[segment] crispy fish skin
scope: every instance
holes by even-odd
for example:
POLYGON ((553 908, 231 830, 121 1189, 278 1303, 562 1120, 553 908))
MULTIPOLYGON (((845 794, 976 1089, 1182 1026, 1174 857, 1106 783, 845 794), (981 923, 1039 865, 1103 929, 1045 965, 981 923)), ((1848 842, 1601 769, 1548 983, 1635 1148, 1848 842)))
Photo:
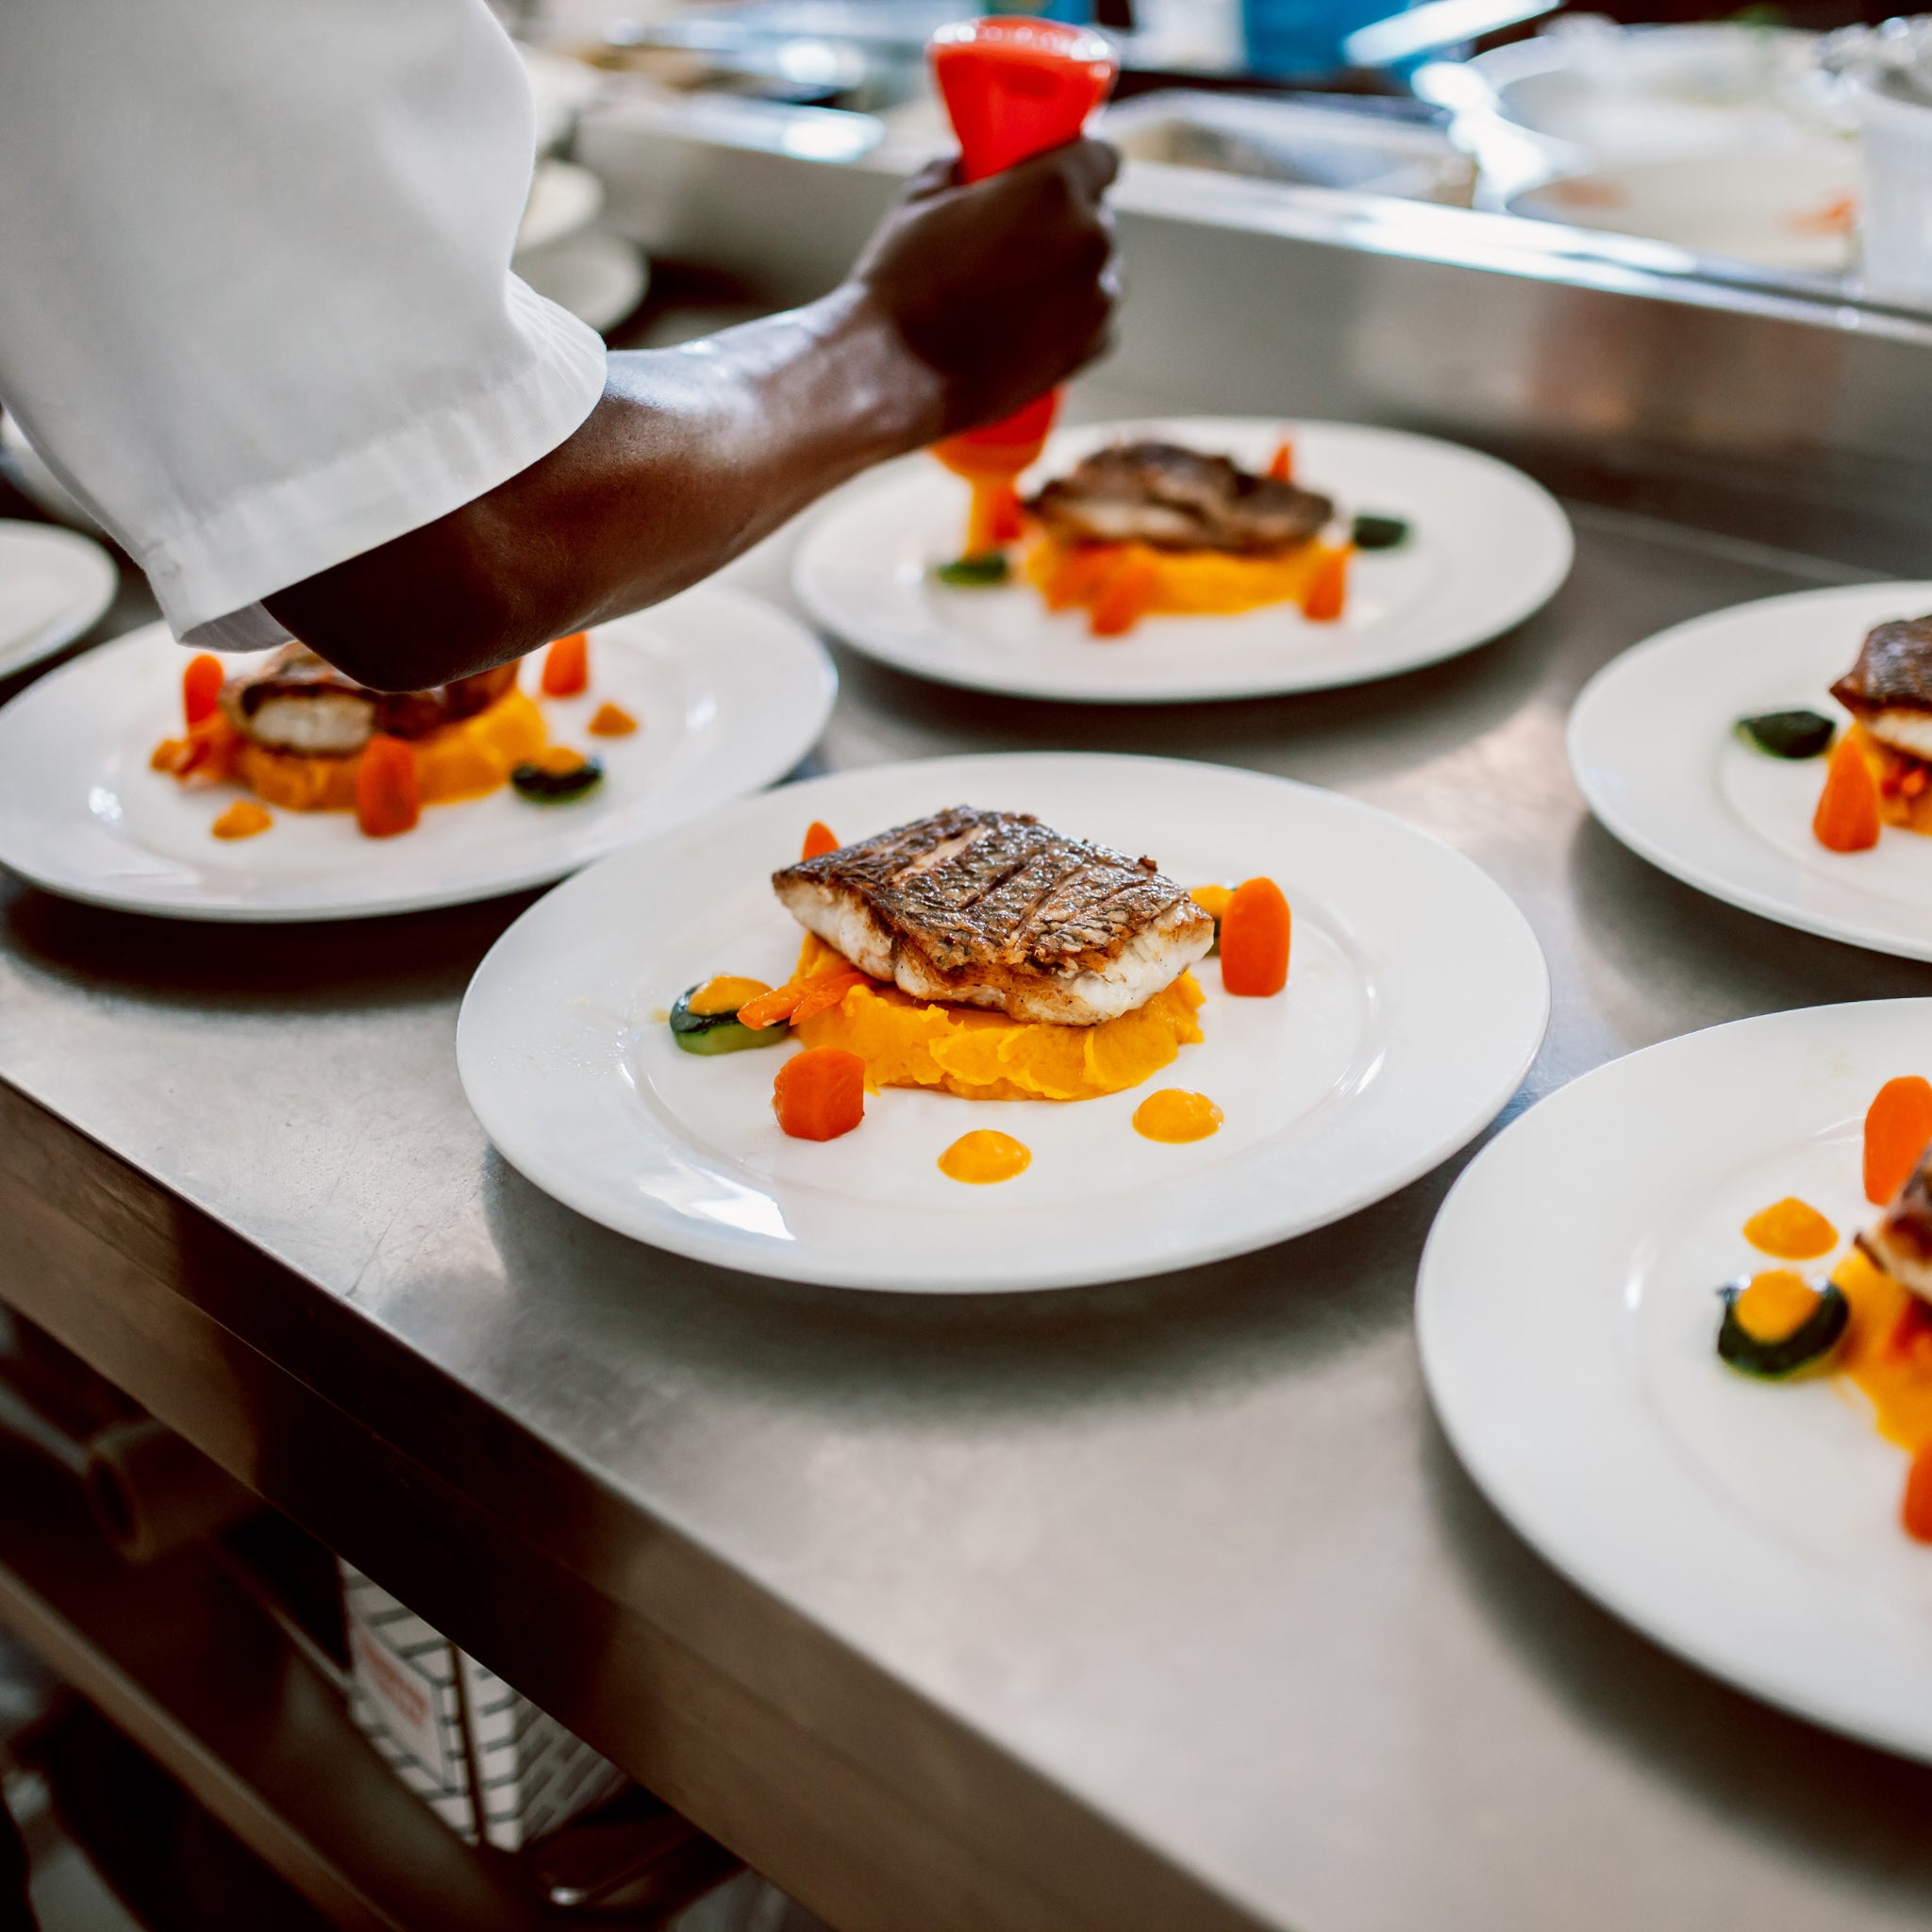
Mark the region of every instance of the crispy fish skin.
POLYGON ((1089 457, 1067 475, 1048 482, 1027 506, 1053 537, 1066 543, 1139 541, 1156 548, 1182 551, 1208 549, 1246 556, 1277 552, 1313 538, 1334 516, 1331 499, 1283 481, 1254 475, 1223 456, 1207 455, 1172 444, 1148 441, 1107 447, 1089 457))
POLYGON ((801 924, 868 973, 917 997, 998 1008, 1015 1019, 1080 1025, 1099 1024, 1141 1006, 1208 952, 1213 939, 1213 920, 1149 860, 1056 833, 1033 817, 960 806, 775 873, 774 891, 801 924))
POLYGON ((1932 616, 1882 623, 1866 635, 1856 665, 1831 688, 1831 693, 1857 718, 1871 736, 1899 751, 1923 759, 1932 759, 1932 616))
POLYGON ((229 678, 222 689, 221 703, 231 723, 246 736, 269 748, 307 756, 351 756, 361 751, 375 732, 417 740, 444 724, 480 712, 507 692, 518 675, 516 662, 421 692, 378 693, 343 675, 303 644, 291 641, 264 663, 229 678))

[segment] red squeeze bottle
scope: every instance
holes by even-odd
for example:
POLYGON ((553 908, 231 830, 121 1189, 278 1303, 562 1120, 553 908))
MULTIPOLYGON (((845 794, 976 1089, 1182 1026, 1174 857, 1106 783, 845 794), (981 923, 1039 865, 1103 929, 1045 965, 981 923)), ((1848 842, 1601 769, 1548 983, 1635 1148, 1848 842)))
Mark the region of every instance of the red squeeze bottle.
MULTIPOLYGON (((1023 16, 1001 16, 951 24, 937 30, 928 47, 934 76, 961 148, 960 176, 969 184, 1076 138, 1091 113, 1105 100, 1118 71, 1107 41, 1088 29, 1023 16)), ((934 455, 974 487, 966 554, 981 554, 1015 541, 1022 532, 1014 479, 1036 460, 1058 413, 1058 391, 1041 396, 1001 422, 965 432, 934 445, 934 455)))

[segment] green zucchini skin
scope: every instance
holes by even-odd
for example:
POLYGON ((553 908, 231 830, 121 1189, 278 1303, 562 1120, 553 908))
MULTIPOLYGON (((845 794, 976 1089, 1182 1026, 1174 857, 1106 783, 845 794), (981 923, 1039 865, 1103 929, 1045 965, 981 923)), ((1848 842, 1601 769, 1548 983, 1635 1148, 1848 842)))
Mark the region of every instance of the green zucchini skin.
POLYGON ((1716 1352, 1728 1367, 1758 1379, 1782 1381, 1821 1364, 1840 1343, 1849 1324, 1850 1307, 1845 1295, 1834 1283, 1822 1287, 1819 1307, 1793 1334, 1773 1342, 1755 1339, 1735 1316, 1735 1304, 1746 1284, 1737 1281, 1719 1290, 1723 1309, 1716 1352))
POLYGON ((937 565, 933 575, 941 583, 957 588, 991 587, 1006 583, 1011 575, 1011 565, 1003 552, 994 551, 962 558, 937 565))
POLYGON ((1363 513, 1356 516, 1351 526, 1351 540, 1357 548, 1363 551, 1376 551, 1398 547, 1407 541, 1411 528, 1406 520, 1387 515, 1363 513))
POLYGON ((700 989, 695 985, 681 994, 671 1010, 668 1023, 675 1044, 686 1053, 708 1057, 778 1044, 790 1036, 790 1027, 782 1023, 758 1030, 741 1024, 735 1012, 703 1015, 691 1012, 689 1001, 700 989))
POLYGON ((546 805, 575 802, 590 795, 602 782, 604 772, 601 760, 588 758, 581 765, 566 773, 553 773, 535 763, 519 764, 511 773, 511 784, 519 795, 533 803, 546 805))
POLYGON ((1736 730, 1746 742, 1764 753, 1786 760, 1812 759, 1828 750, 1837 732, 1832 720, 1809 709, 1791 709, 1739 719, 1736 730))

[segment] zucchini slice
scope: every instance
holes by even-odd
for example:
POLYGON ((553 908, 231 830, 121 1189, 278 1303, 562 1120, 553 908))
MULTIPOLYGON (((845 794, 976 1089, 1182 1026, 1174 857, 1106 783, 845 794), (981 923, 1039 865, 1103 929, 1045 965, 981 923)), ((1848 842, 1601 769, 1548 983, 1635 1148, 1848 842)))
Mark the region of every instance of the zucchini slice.
POLYGON ((1398 547, 1406 542, 1410 533, 1410 526, 1405 519, 1384 514, 1361 513, 1354 518, 1351 529, 1351 541, 1360 551, 1377 551, 1398 547))
POLYGON ((1850 1305, 1840 1289, 1829 1281, 1815 1290, 1790 1271, 1770 1271, 1748 1281, 1734 1282, 1718 1291, 1724 1307, 1717 1341, 1717 1354, 1730 1368, 1760 1379, 1781 1380, 1822 1368, 1841 1342, 1849 1324, 1850 1305), (1778 1318, 1767 1325, 1763 1308, 1768 1302, 1778 1318), (1800 1288, 1810 1297, 1807 1307, 1796 1293, 1800 1288))
POLYGON ((741 1025, 735 1008, 705 1014, 692 1010, 692 1001, 711 981, 688 988, 672 1008, 668 1023, 675 1044, 685 1052, 702 1056, 714 1056, 781 1043, 791 1036, 791 1027, 782 1022, 759 1030, 741 1025))
POLYGON ((1010 561, 1003 552, 993 551, 964 557, 934 566, 934 575, 941 583, 957 588, 989 587, 1006 583, 1011 575, 1010 561))
POLYGON ((516 766, 510 775, 512 786, 519 795, 533 803, 547 805, 575 802, 590 795, 601 784, 605 771, 600 760, 591 757, 567 766, 532 761, 516 766))
POLYGON ((1801 760, 1818 757, 1829 749, 1837 729, 1832 720, 1813 710, 1797 708, 1740 718, 1736 726, 1739 736, 1757 750, 1783 759, 1801 760))

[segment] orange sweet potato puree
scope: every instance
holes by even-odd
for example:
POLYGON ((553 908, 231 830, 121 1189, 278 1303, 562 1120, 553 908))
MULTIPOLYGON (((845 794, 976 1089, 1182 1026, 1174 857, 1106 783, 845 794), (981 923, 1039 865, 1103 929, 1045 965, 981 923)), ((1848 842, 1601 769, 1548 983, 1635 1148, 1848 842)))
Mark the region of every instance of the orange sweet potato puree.
POLYGON ((1873 739, 1856 720, 1847 728, 1845 736, 1857 747, 1879 788, 1879 814, 1884 823, 1924 835, 1932 835, 1932 789, 1915 761, 1873 739))
POLYGON ((1913 1297, 1856 1248, 1833 1270, 1832 1278, 1850 1303, 1851 1318, 1836 1370, 1862 1391, 1872 1405, 1874 1424, 1886 1439, 1913 1453, 1932 1442, 1932 1328, 1916 1334, 1901 1348, 1894 1340, 1899 1322, 1913 1297))
POLYGON ((1221 1108, 1206 1095, 1178 1089, 1162 1089, 1145 1099, 1134 1112, 1132 1123, 1137 1132, 1148 1139, 1160 1142, 1183 1143, 1208 1138, 1219 1130, 1224 1118, 1221 1108))
POLYGON ((218 816, 210 827, 211 835, 218 840, 234 841, 248 839, 270 829, 274 823, 272 815, 251 800, 236 801, 218 816))
MULTIPOLYGON (((513 689, 483 712, 440 728, 415 743, 419 795, 424 804, 443 804, 485 795, 506 784, 514 766, 536 758, 546 747, 547 736, 539 708, 519 689, 513 689)), ((236 775, 261 799, 291 810, 353 810, 358 758, 312 758, 274 751, 243 740, 236 756, 236 775)))
POLYGON ((1788 1196, 1754 1215, 1741 1228, 1745 1239, 1761 1252, 1782 1259, 1814 1259, 1828 1254, 1837 1243, 1837 1231, 1828 1220, 1802 1200, 1788 1196))
POLYGON ((949 1177, 968 1185, 992 1185, 1014 1177, 1030 1166, 1031 1155, 1024 1143, 998 1130, 979 1129, 961 1136, 940 1156, 936 1165, 949 1177))
POLYGON ((1134 1011, 1093 1027, 1015 1021, 997 1011, 917 1001, 898 990, 871 983, 853 987, 839 1005, 802 1023, 794 1030, 808 1047, 837 1046, 864 1059, 870 1085, 940 1089, 966 1099, 1069 1101, 1093 1098, 1137 1086, 1174 1059, 1180 1046, 1204 1038, 1194 1015, 1204 997, 1191 973, 1134 1011))
MULTIPOLYGON (((1154 571, 1155 590, 1146 608, 1153 615, 1234 614, 1271 604, 1301 600, 1324 554, 1320 541, 1311 541, 1281 554, 1260 557, 1244 557, 1217 551, 1168 552, 1135 543, 1119 547, 1149 561, 1154 571)), ((1023 562, 1026 577, 1044 593, 1059 565, 1063 549, 1052 540, 1042 537, 1029 548, 1023 562)))

